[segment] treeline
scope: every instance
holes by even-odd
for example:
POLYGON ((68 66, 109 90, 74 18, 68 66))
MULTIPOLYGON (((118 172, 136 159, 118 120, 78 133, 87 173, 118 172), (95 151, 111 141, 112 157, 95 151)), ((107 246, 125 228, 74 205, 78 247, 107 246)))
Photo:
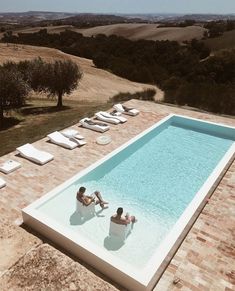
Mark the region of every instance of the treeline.
POLYGON ((224 32, 234 30, 235 28, 235 20, 229 20, 225 21, 219 20, 221 21, 211 21, 204 24, 204 28, 208 29, 207 36, 210 38, 218 37, 222 35, 223 35, 224 32))
POLYGON ((196 21, 192 19, 185 19, 184 21, 176 22, 160 22, 160 26, 159 24, 158 27, 185 27, 192 26, 196 24, 196 21))
POLYGON ((121 23, 126 23, 143 22, 143 20, 134 18, 135 19, 129 19, 121 16, 113 15, 104 15, 84 13, 85 14, 74 15, 76 16, 68 17, 63 19, 51 20, 45 20, 32 24, 34 26, 40 26, 44 27, 54 25, 52 26, 71 25, 77 28, 88 28, 92 27, 99 26, 121 23))
POLYGON ((204 33, 204 37, 207 37, 212 38, 217 37, 223 35, 224 32, 234 30, 235 28, 235 20, 224 20, 210 21, 203 23, 205 24, 200 24, 200 21, 198 21, 191 19, 185 19, 184 21, 178 22, 163 22, 157 27, 185 27, 199 24, 197 25, 200 25, 207 29, 207 32, 204 33))
POLYGON ((222 54, 218 56, 207 58, 210 54, 210 50, 202 43, 195 39, 183 45, 173 41, 151 41, 145 40, 133 41, 113 35, 108 37, 104 35, 98 35, 95 37, 83 37, 83 35, 72 31, 66 31, 59 34, 48 34, 46 28, 36 33, 30 34, 19 34, 18 37, 8 33, 4 35, 3 41, 10 42, 45 46, 57 48, 67 53, 82 57, 93 59, 94 63, 97 67, 111 71, 120 76, 133 81, 156 84, 162 88, 165 92, 167 102, 183 105, 185 104, 214 112, 230 114, 234 114, 235 107, 234 100, 235 92, 234 88, 235 64, 235 52, 233 51, 222 54), (226 97, 226 105, 222 105, 226 97))
POLYGON ((154 97, 156 93, 156 90, 154 89, 145 89, 144 91, 133 93, 119 93, 112 97, 111 101, 114 103, 118 103, 127 101, 131 99, 134 99, 148 101, 153 101, 155 100, 154 97))

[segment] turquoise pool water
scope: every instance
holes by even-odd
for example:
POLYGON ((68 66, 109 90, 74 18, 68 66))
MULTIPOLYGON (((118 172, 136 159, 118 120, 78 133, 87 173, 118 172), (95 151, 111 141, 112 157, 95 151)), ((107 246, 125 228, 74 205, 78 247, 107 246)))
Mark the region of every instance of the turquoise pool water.
POLYGON ((84 176, 79 179, 73 184, 39 207, 39 211, 63 225, 71 229, 79 235, 84 236, 99 246, 107 250, 127 263, 138 268, 143 268, 156 249, 172 228, 180 216, 233 143, 235 138, 235 131, 216 126, 193 121, 189 122, 183 118, 174 118, 155 129, 84 176), (96 190, 100 190, 104 198, 109 201, 109 208, 100 212, 100 207, 96 205, 97 216, 83 223, 79 219, 75 212, 75 202, 76 192, 80 186, 85 186, 88 194, 96 190), (135 215, 138 219, 131 234, 123 246, 112 245, 108 237, 110 216, 116 211, 117 207, 123 207, 125 211, 135 215))

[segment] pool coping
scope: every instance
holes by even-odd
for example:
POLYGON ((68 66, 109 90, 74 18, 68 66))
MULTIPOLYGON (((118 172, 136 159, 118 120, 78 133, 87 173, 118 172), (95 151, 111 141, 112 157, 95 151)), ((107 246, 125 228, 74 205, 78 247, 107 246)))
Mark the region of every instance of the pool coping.
POLYGON ((62 189, 66 187, 76 180, 95 168, 140 138, 172 117, 176 116, 211 124, 222 126, 229 128, 235 129, 234 127, 219 123, 211 122, 176 114, 170 114, 142 132, 110 153, 54 189, 22 210, 23 219, 25 223, 30 225, 46 236, 64 247, 65 243, 70 246, 69 251, 85 260, 85 261, 99 269, 100 271, 131 290, 148 290, 154 287, 171 258, 174 253, 177 249, 200 212, 205 203, 206 198, 211 195, 230 163, 233 159, 235 154, 235 141, 217 165, 211 174, 178 220, 168 236, 164 239, 160 246, 144 268, 141 270, 134 270, 125 264, 119 259, 98 247, 87 241, 77 237, 74 232, 64 228, 36 211, 35 208, 54 196, 62 189), (80 246, 79 252, 73 249, 78 242, 80 246), (90 254, 95 251, 105 257, 105 259, 98 255, 90 254), (70 238, 63 239, 66 234, 70 235, 70 238), (107 266, 101 266, 100 260, 107 266), (194 210, 194 215, 188 215, 194 210), (168 246, 163 242, 168 241, 168 246), (49 221, 50 226, 47 225, 49 221))

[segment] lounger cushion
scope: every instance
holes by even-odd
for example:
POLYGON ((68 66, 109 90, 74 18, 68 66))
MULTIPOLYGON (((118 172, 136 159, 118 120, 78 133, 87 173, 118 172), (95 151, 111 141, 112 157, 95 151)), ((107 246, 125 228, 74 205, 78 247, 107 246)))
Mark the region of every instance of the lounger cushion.
POLYGON ((71 138, 75 137, 77 139, 84 139, 84 137, 77 132, 79 131, 72 129, 67 129, 61 132, 65 137, 71 138))
POLYGON ((60 133, 62 134, 66 137, 74 137, 77 133, 78 135, 78 131, 73 129, 68 129, 64 130, 60 133))
POLYGON ((82 146, 86 144, 86 141, 79 139, 78 139, 74 137, 70 138, 70 140, 74 142, 79 146, 82 146))
POLYGON ((120 120, 116 119, 118 118, 108 116, 102 112, 97 112, 95 115, 98 120, 99 118, 99 120, 114 124, 119 124, 120 122, 120 120))
POLYGON ((57 131, 56 131, 46 136, 50 139, 51 142, 61 146, 65 148, 72 149, 73 149, 78 146, 78 143, 75 142, 66 137, 59 132, 57 131))
MULTIPOLYGON (((108 112, 100 111, 100 113, 104 116, 109 118, 113 118, 118 120, 122 123, 124 123, 128 120, 124 117, 119 115, 112 115, 112 114, 108 112)), ((116 112, 120 114, 122 113, 120 112, 116 112)))
POLYGON ((137 116, 135 115, 139 114, 139 110, 135 109, 131 109, 127 111, 123 108, 122 104, 115 104, 114 107, 114 109, 118 111, 123 113, 124 114, 130 115, 133 116, 137 116))
POLYGON ((21 156, 34 162, 42 165, 50 161, 54 158, 50 153, 36 149, 34 146, 28 143, 18 148, 17 149, 17 150, 21 156))
POLYGON ((91 119, 89 118, 85 118, 81 120, 80 119, 80 124, 84 127, 92 130, 100 132, 104 132, 108 130, 109 130, 110 127, 107 125, 94 125, 90 124, 87 122, 85 121, 91 121, 91 119))

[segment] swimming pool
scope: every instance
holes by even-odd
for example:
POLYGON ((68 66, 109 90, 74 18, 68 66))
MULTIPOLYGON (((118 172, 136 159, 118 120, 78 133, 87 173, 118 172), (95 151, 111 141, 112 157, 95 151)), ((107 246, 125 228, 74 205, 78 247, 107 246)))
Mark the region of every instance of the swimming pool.
POLYGON ((151 289, 160 275, 169 260, 170 255, 180 243, 184 234, 190 226, 189 222, 193 220, 200 210, 200 205, 213 189, 223 170, 233 157, 235 150, 235 128, 215 124, 175 115, 170 115, 130 141, 32 204, 23 209, 23 218, 25 222, 97 268, 126 287, 133 290, 151 289), (88 193, 98 189, 102 192, 105 199, 109 201, 110 208, 100 213, 97 205, 97 216, 84 222, 79 220, 75 211, 75 200, 76 192, 81 185, 86 186, 88 193), (125 211, 135 214, 139 220, 123 246, 113 245, 108 236, 109 224, 109 219, 119 206, 123 206, 125 211))

